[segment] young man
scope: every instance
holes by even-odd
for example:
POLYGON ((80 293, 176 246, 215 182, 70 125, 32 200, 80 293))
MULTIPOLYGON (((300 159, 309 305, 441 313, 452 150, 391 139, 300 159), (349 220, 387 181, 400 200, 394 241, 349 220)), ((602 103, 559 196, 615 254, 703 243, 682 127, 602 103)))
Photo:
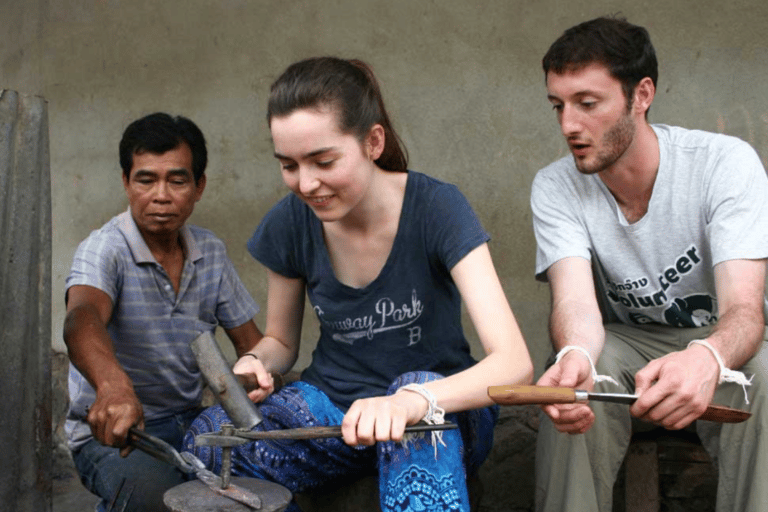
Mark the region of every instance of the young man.
POLYGON ((768 252, 768 180, 755 150, 736 138, 646 122, 656 89, 657 61, 647 31, 620 19, 600 18, 570 28, 550 48, 543 60, 548 97, 572 154, 539 171, 533 184, 532 205, 537 243, 536 277, 550 282, 552 297, 550 329, 557 358, 537 383, 542 385, 639 394, 635 405, 604 404, 545 406, 537 447, 537 510, 611 510, 613 483, 628 445, 634 418, 677 430, 693 424, 707 449, 719 463, 718 511, 760 510, 768 503, 768 449, 764 437, 768 424, 766 409, 766 370, 754 357, 765 344, 765 271, 768 252), (696 420, 711 402, 752 410, 754 416, 745 423, 725 425, 696 420), (604 382, 598 376, 612 376, 619 384, 604 382))
POLYGON ((124 132, 119 151, 129 209, 95 231, 78 247, 66 286, 67 313, 64 326, 64 337, 72 364, 69 377, 70 405, 66 426, 70 449, 84 485, 102 499, 101 510, 120 492, 119 508, 127 498, 127 510, 166 510, 162 502, 163 491, 184 481, 183 475, 173 467, 126 445, 128 429, 134 425, 180 449, 185 431, 200 410, 202 380, 189 343, 202 331, 213 331, 220 324, 231 339, 238 354, 247 352, 262 338, 252 319, 259 309, 237 275, 221 241, 205 229, 185 224, 205 189, 207 154, 204 137, 197 125, 185 118, 156 113, 131 123, 124 132))

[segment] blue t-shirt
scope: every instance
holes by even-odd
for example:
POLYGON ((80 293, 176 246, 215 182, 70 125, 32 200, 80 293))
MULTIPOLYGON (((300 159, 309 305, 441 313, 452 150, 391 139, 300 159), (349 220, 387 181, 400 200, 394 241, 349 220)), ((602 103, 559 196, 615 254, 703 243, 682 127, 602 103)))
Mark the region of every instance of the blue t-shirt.
POLYGON ((254 258, 276 273, 289 278, 302 278, 306 281, 307 294, 320 323, 320 337, 310 365, 302 374, 302 379, 322 389, 336 405, 345 410, 355 399, 383 395, 397 376, 409 371, 433 371, 447 376, 463 370, 474 364, 461 324, 461 296, 449 272, 471 250, 490 240, 467 200, 455 186, 413 171, 409 171, 398 229, 391 252, 379 276, 365 288, 353 288, 339 282, 335 277, 324 239, 322 224, 309 207, 293 194, 286 196, 267 213, 247 245, 254 258))

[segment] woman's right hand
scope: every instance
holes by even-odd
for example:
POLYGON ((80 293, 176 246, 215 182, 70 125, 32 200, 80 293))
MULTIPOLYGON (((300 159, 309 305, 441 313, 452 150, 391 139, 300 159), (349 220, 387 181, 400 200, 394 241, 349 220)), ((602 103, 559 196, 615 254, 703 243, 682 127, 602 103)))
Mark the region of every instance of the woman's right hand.
POLYGON ((416 393, 402 391, 393 395, 359 399, 355 401, 345 415, 342 422, 342 433, 345 443, 351 446, 363 445, 369 447, 379 441, 401 441, 405 431, 405 427, 416 423, 421 420, 428 411, 429 405, 424 397, 416 393))

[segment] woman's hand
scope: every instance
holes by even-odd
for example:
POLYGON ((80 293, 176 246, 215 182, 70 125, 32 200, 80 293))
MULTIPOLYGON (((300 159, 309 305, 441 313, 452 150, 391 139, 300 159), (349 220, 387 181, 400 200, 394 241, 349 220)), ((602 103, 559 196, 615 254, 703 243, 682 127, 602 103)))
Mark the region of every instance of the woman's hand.
POLYGON ((261 360, 249 353, 247 353, 240 357, 233 368, 233 374, 245 376, 253 386, 253 389, 247 389, 249 398, 255 403, 261 402, 275 390, 275 383, 273 377, 265 368, 261 360))
POLYGON ((407 391, 400 391, 392 395, 356 400, 345 415, 342 424, 342 433, 345 443, 351 446, 363 445, 370 446, 379 441, 402 441, 405 427, 416 423, 424 417, 428 410, 428 404, 425 398, 416 393, 407 391))

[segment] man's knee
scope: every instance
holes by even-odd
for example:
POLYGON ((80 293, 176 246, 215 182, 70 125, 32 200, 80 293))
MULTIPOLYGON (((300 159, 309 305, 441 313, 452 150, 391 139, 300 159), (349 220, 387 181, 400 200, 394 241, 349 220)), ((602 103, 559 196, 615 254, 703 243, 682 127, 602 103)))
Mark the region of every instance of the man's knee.
POLYGON ((106 502, 110 502, 116 497, 121 508, 125 504, 125 511, 156 510, 165 510, 162 500, 165 491, 186 481, 184 475, 174 467, 151 456, 135 450, 123 459, 117 449, 100 445, 97 441, 93 440, 73 454, 73 459, 85 487, 106 502))

